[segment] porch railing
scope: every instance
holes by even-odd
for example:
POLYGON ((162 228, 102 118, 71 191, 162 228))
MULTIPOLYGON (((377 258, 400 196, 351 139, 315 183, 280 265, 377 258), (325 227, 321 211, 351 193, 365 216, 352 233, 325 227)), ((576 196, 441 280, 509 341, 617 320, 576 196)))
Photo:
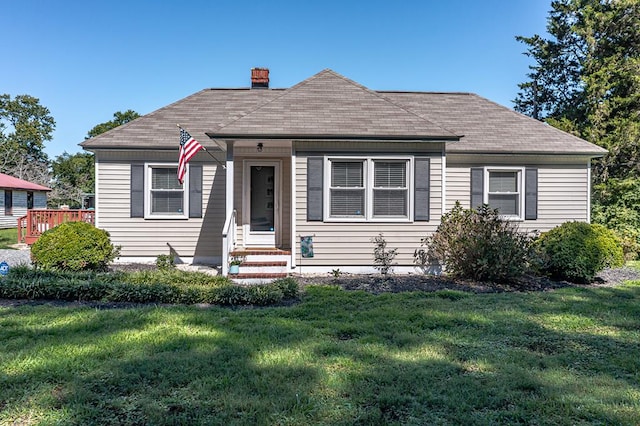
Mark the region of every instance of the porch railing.
POLYGON ((63 210, 35 209, 27 210, 27 215, 21 217, 17 219, 18 242, 21 243, 31 244, 35 243, 42 233, 56 226, 66 222, 76 222, 80 221, 95 224, 95 210, 71 210, 67 209, 63 210))
POLYGON ((222 275, 227 277, 229 268, 229 257, 231 252, 236 248, 237 234, 237 229, 236 210, 234 209, 229 215, 226 220, 223 228, 222 237, 223 240, 222 245, 222 275))

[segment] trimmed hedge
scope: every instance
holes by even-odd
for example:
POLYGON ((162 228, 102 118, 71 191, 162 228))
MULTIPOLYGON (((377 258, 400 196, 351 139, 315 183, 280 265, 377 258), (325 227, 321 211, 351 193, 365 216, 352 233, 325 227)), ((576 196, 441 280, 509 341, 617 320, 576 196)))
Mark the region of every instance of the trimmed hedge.
POLYGON ((590 224, 582 222, 567 222, 541 235, 537 242, 537 246, 543 258, 543 270, 549 273, 552 277, 578 283, 586 283, 592 281, 597 273, 607 267, 618 267, 624 265, 624 255, 620 240, 614 232, 599 224, 590 224))
POLYGON ((119 248, 112 246, 109 233, 85 222, 68 222, 59 225, 43 233, 40 237, 31 247, 31 255, 34 265, 40 268, 73 271, 91 270, 98 271, 105 271, 108 264, 119 256, 119 248))
POLYGON ((249 286, 235 285, 225 277, 211 276, 203 273, 172 270, 149 271, 130 273, 110 273, 54 271, 36 270, 22 266, 12 268, 7 276, 0 278, 0 297, 12 299, 40 299, 74 301, 186 304, 206 303, 229 306, 244 305, 267 306, 298 297, 299 288, 297 282, 291 278, 281 279, 268 284, 249 286))

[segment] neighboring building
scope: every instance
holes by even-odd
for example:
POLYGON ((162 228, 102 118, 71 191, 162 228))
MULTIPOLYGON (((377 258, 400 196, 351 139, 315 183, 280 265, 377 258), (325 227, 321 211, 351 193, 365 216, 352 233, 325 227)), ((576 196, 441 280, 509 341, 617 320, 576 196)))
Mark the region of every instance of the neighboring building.
POLYGON ((122 261, 151 260, 169 250, 185 262, 225 264, 234 234, 238 247, 286 249, 288 271, 368 271, 373 263, 371 239, 382 232, 390 248, 398 248, 398 270, 412 270, 414 252, 422 238, 436 231, 442 215, 458 201, 465 207, 489 203, 527 231, 546 231, 566 221, 590 221, 590 159, 606 154, 604 149, 470 93, 441 93, 374 91, 327 69, 288 89, 268 89, 268 70, 254 69, 252 89, 206 89, 80 144, 95 153, 97 226, 110 232, 114 244, 122 246, 122 261), (207 148, 190 161, 184 186, 176 180, 179 140, 177 122, 207 148), (312 237, 314 257, 301 257, 301 237, 312 237))
POLYGON ((25 215, 28 209, 46 209, 47 205, 47 194, 51 189, 43 186, 0 173, 0 229, 13 228, 17 227, 17 219, 25 215))

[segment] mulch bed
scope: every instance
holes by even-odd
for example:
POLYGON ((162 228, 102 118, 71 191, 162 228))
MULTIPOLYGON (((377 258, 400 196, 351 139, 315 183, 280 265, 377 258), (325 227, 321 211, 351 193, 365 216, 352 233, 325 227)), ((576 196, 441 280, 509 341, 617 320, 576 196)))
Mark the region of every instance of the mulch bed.
POLYGON ((630 268, 624 267, 613 269, 607 269, 598 274, 592 283, 586 284, 576 284, 565 281, 555 281, 546 277, 526 276, 516 283, 506 284, 476 282, 472 280, 457 279, 443 276, 430 276, 414 274, 408 275, 392 275, 384 276, 380 274, 363 275, 353 274, 342 274, 335 278, 329 274, 323 275, 300 275, 294 276, 302 286, 316 284, 335 285, 347 290, 361 290, 376 294, 392 292, 396 293, 410 291, 424 291, 455 290, 474 293, 520 292, 547 291, 567 287, 599 287, 614 286, 628 280, 640 280, 640 271, 630 268))

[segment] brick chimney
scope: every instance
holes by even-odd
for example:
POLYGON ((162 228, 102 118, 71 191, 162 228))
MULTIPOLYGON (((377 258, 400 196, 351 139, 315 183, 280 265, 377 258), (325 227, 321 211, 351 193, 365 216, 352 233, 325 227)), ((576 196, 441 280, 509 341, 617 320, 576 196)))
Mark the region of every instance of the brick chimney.
POLYGON ((251 88, 269 88, 269 68, 251 68, 251 88))

